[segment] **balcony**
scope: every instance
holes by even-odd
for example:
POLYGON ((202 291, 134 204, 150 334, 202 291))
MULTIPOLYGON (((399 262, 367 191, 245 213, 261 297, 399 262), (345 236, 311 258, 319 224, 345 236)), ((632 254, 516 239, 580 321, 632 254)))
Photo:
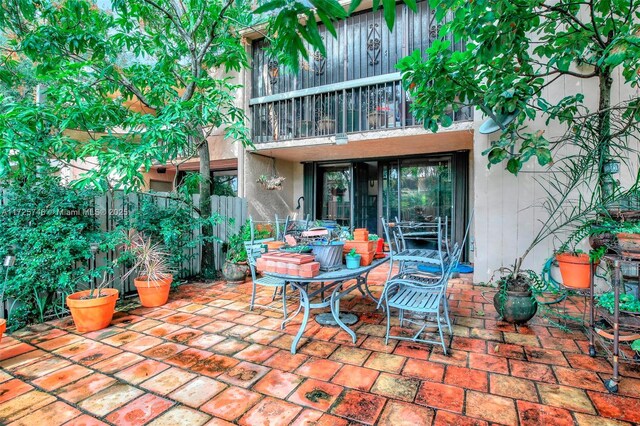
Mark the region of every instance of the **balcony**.
MULTIPOLYGON (((279 64, 270 54, 266 41, 260 40, 253 43, 252 97, 250 101, 252 126, 252 139, 255 144, 365 132, 421 126, 410 113, 411 97, 402 89, 400 75, 395 68, 397 61, 416 49, 425 50, 439 35, 440 28, 428 3, 418 2, 418 13, 413 13, 403 5, 398 5, 396 12, 397 20, 393 32, 387 29, 381 12, 366 11, 336 23, 337 38, 333 38, 323 27, 319 27, 326 45, 326 57, 317 51, 311 52, 309 61, 302 64, 300 71, 294 75, 281 71, 279 64)), ((454 122, 470 121, 474 118, 471 108, 450 113, 454 122)), ((463 49, 464 45, 459 42, 453 44, 455 49, 463 49)))

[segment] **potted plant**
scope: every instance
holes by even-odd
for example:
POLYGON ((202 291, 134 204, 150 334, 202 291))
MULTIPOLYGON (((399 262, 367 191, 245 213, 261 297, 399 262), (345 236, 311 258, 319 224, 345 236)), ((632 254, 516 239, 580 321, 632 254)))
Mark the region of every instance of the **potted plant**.
POLYGON ((535 274, 525 271, 515 274, 506 267, 501 270, 509 272, 497 281, 498 285, 498 290, 493 299, 493 303, 496 310, 503 320, 510 323, 519 324, 523 324, 530 320, 536 314, 538 306, 533 290, 532 281, 536 279, 535 274))
POLYGON ((367 117, 370 130, 371 129, 376 129, 383 128, 388 126, 388 121, 390 110, 389 106, 385 105, 377 105, 368 113, 367 117))
POLYGON ((142 306, 147 307, 155 307, 164 305, 168 300, 170 288, 173 281, 173 276, 169 268, 167 260, 168 256, 160 244, 151 242, 151 239, 134 230, 129 230, 127 240, 125 247, 128 255, 125 259, 133 259, 133 264, 129 270, 122 277, 123 281, 135 272, 137 276, 134 281, 142 306))
POLYGON ((316 112, 317 126, 318 135, 327 135, 334 134, 336 130, 336 126, 334 108, 334 99, 327 97, 320 97, 318 101, 316 112))
POLYGON ((635 221, 629 221, 627 222, 620 222, 615 230, 616 234, 615 234, 617 241, 617 247, 619 250, 621 255, 633 259, 640 259, 640 224, 635 221))
POLYGON ((228 284, 238 284, 243 283, 250 272, 250 268, 247 262, 248 257, 245 245, 244 246, 245 238, 250 241, 250 230, 248 225, 244 223, 238 233, 230 235, 224 247, 226 252, 225 257, 225 261, 222 268, 222 273, 223 277, 228 284))
POLYGON ((345 257, 346 261, 346 265, 347 269, 356 269, 360 267, 361 255, 357 253, 356 252, 355 248, 353 248, 345 257))
POLYGON ((564 287, 579 289, 585 289, 589 288, 591 284, 592 264, 597 266, 602 256, 606 253, 607 247, 603 246, 593 249, 586 253, 576 247, 581 241, 593 233, 593 221, 589 221, 578 227, 560 247, 555 253, 555 258, 559 266, 564 287))
POLYGON ((634 359, 636 360, 640 360, 640 339, 636 339, 630 345, 632 350, 635 351, 634 359))
POLYGON ((87 332, 99 330, 107 327, 111 322, 114 313, 116 301, 118 300, 119 293, 118 289, 112 288, 106 288, 111 281, 107 279, 107 274, 105 273, 100 284, 96 286, 92 284, 91 289, 76 292, 67 296, 66 301, 78 332, 87 332))
POLYGON ((282 184, 286 178, 281 176, 273 176, 261 175, 256 182, 261 184, 265 189, 270 190, 282 190, 282 184))

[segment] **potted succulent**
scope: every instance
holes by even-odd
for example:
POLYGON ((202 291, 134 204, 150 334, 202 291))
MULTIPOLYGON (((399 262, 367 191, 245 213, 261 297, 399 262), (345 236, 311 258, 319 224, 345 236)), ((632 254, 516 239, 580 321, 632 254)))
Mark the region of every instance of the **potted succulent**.
POLYGON ((127 260, 132 259, 133 264, 127 272, 123 275, 122 280, 127 278, 132 274, 136 272, 137 276, 134 281, 142 306, 147 307, 155 307, 164 305, 168 300, 170 288, 173 281, 173 276, 169 268, 167 260, 169 255, 163 250, 162 245, 152 242, 150 238, 134 230, 130 230, 128 233, 125 253, 129 255, 123 258, 127 260))
POLYGON ((356 269, 360 267, 361 255, 357 253, 355 248, 352 248, 345 258, 346 260, 346 265, 347 269, 356 269))

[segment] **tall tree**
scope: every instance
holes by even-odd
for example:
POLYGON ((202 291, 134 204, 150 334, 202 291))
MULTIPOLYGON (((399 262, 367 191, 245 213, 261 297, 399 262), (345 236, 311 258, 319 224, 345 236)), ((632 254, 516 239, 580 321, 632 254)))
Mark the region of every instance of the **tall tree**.
POLYGON ((196 156, 200 159, 200 198, 199 213, 203 221, 202 273, 209 278, 214 275, 213 222, 211 210, 210 159, 207 139, 215 129, 223 129, 226 137, 248 144, 243 107, 237 101, 238 87, 228 75, 248 65, 240 31, 253 23, 249 2, 244 0, 113 0, 110 10, 99 9, 91 0, 8 0, 0 5, 0 32, 4 37, 0 46, 0 79, 9 87, 20 87, 25 62, 35 63, 35 78, 47 97, 36 102, 32 97, 18 97, 6 91, 0 93, 0 174, 5 176, 17 167, 24 169, 54 159, 64 164, 80 161, 89 163, 76 185, 104 188, 138 188, 143 182, 143 173, 153 165, 196 156))

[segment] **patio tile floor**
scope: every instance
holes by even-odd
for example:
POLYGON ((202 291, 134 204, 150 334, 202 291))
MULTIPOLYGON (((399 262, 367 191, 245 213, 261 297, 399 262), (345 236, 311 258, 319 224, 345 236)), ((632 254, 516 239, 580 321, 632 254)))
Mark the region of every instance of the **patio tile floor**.
MULTIPOLYGON (((588 357, 585 335, 579 331, 566 332, 546 325, 539 318, 527 326, 514 326, 499 321, 491 302, 492 289, 473 285, 465 277, 451 281, 448 292, 454 327, 449 353, 428 345, 393 341, 384 345, 385 319, 373 302, 355 293, 342 301, 342 310, 359 313, 360 320, 354 327, 358 336, 355 345, 344 331, 310 321, 296 356, 288 350, 301 319, 295 319, 282 331, 279 312, 261 309, 248 312, 250 283, 232 287, 222 283, 183 285, 171 295, 170 303, 160 308, 131 307, 127 312, 117 312, 110 328, 92 333, 78 333, 67 318, 27 328, 4 337, 0 345, 0 424, 25 425, 174 425, 178 424, 201 425, 348 425, 490 425, 626 425, 640 422, 640 367, 625 366, 618 396, 607 393, 601 381, 610 376, 611 366, 606 359, 588 357)), ((387 272, 383 269, 372 272, 374 294, 379 294, 387 272)), ((265 289, 257 298, 269 302, 272 293, 265 289)), ((575 299, 568 309, 579 311, 581 299, 575 299)))

